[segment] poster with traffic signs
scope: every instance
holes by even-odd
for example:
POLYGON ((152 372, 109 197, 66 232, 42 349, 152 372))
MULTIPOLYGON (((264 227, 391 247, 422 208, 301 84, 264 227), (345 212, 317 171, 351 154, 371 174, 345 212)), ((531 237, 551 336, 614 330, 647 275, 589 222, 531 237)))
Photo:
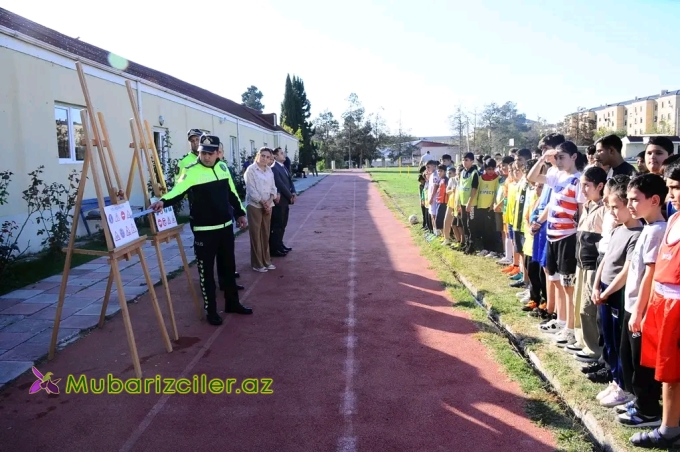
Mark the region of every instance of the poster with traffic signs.
POLYGON ((114 241, 114 246, 117 248, 139 238, 139 234, 132 213, 129 202, 127 202, 115 205, 105 206, 105 214, 110 232, 114 241))
MULTIPOLYGON (((161 213, 154 214, 154 218, 158 231, 160 232, 173 227, 177 226, 177 221, 172 207, 165 207, 161 213)), ((151 201, 152 203, 156 201, 156 198, 152 198, 151 201)))

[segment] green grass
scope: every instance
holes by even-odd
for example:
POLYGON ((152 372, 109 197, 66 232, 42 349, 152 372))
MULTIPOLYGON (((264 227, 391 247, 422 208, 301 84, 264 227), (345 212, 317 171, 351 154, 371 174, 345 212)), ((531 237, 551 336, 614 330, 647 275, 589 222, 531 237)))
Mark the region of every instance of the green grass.
MULTIPOLYGON (((57 254, 38 253, 21 260, 14 264, 8 273, 0 281, 0 296, 36 283, 45 278, 63 273, 65 261, 65 253, 57 254)), ((76 245, 77 248, 101 251, 106 251, 107 247, 102 232, 94 233, 92 238, 76 245)), ((100 257, 91 255, 73 254, 70 269, 91 261, 100 257)), ((138 230, 140 236, 152 234, 149 226, 140 226, 138 230)), ((180 215, 177 218, 179 224, 188 222, 188 217, 180 215)))
MULTIPOLYGON (((507 280, 493 260, 475 256, 468 256, 435 243, 425 241, 419 224, 411 229, 414 240, 454 299, 454 309, 466 311, 479 327, 477 338, 487 346, 491 355, 520 386, 527 397, 526 412, 533 421, 555 432, 559 450, 580 451, 591 451, 595 447, 581 425, 559 401, 524 358, 517 354, 506 337, 502 335, 489 319, 486 312, 477 305, 471 295, 455 276, 456 271, 475 286, 483 297, 488 310, 522 342, 524 351, 532 351, 539 358, 546 373, 559 383, 560 396, 572 406, 591 413, 597 420, 617 450, 626 451, 639 451, 629 444, 629 437, 639 429, 625 428, 617 422, 611 409, 602 408, 595 400, 595 396, 604 386, 591 383, 579 372, 580 363, 548 342, 536 328, 538 321, 529 317, 523 312, 515 294, 519 290, 510 288, 507 280)), ((418 194, 417 169, 412 169, 409 175, 404 167, 400 175, 398 167, 366 170, 386 198, 386 204, 395 214, 400 221, 406 222, 409 215, 414 214, 421 220, 420 204, 418 194)))

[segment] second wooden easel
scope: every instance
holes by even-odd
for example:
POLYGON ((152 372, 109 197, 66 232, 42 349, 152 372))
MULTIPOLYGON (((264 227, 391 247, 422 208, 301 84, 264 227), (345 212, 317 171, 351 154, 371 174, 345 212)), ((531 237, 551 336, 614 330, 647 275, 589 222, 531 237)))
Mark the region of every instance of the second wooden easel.
MULTIPOLYGON (((80 111, 85 143, 85 153, 68 246, 64 249, 66 256, 50 345, 48 359, 54 358, 70 267, 73 254, 82 254, 106 256, 111 267, 108 282, 108 292, 115 279, 116 287, 136 378, 142 378, 141 367, 129 313, 118 261, 122 259, 129 259, 133 254, 137 254, 151 295, 151 300, 167 352, 172 352, 172 347, 158 303, 142 247, 146 240, 146 236, 139 237, 134 221, 127 196, 120 189, 120 179, 106 126, 101 112, 95 113, 87 85, 85 75, 80 62, 76 62, 76 67, 85 99, 86 109, 80 111), (80 209, 89 173, 91 173, 101 216, 108 251, 98 251, 74 248, 80 209), (102 171, 107 193, 112 204, 108 207, 104 200, 105 194, 102 189, 99 170, 102 171), (109 167, 112 168, 118 187, 114 187, 109 167), (97 152, 93 151, 93 146, 97 148, 97 152)), ((106 312, 106 304, 103 303, 100 320, 100 327, 106 312)))
MULTIPOLYGON (((125 81, 133 113, 133 117, 130 121, 132 140, 130 147, 134 149, 126 190, 128 197, 131 192, 134 178, 135 166, 138 171, 146 208, 151 204, 145 181, 142 160, 146 162, 152 190, 155 198, 159 198, 168 191, 163 171, 151 128, 146 120, 142 121, 142 116, 136 101, 135 94, 130 81, 125 81)), ((149 239, 155 247, 162 280, 170 313, 175 340, 179 339, 169 286, 166 274, 160 244, 165 243, 170 243, 173 239, 177 242, 185 273, 199 321, 203 316, 203 309, 195 291, 190 269, 181 238, 181 234, 184 224, 178 224, 172 207, 169 207, 161 214, 148 213, 151 232, 149 239)))

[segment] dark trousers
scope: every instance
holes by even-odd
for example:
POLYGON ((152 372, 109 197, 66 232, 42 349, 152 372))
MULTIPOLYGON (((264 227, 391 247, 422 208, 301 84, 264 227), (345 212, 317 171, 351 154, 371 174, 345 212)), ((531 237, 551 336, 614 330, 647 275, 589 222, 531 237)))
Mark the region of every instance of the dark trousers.
POLYGON ((228 305, 238 301, 238 292, 236 288, 234 258, 234 236, 233 229, 231 225, 224 228, 208 231, 194 231, 194 249, 199 273, 200 285, 204 301, 204 309, 210 314, 217 314, 216 299, 216 287, 214 275, 216 258, 218 263, 218 268, 223 268, 224 274, 220 279, 224 283, 225 299, 228 305))
POLYGON ((271 225, 270 231, 269 248, 271 253, 274 253, 283 249, 283 238, 288 219, 289 204, 282 199, 282 202, 275 204, 272 210, 271 225))
POLYGON ((475 248, 474 236, 472 231, 474 226, 474 221, 466 210, 465 206, 463 206, 461 215, 463 232, 464 242, 464 250, 467 254, 474 252, 475 248))
MULTIPOLYGON (((604 304, 599 305, 599 309, 602 332, 602 355, 606 363, 612 374, 614 380, 621 388, 625 388, 621 366, 620 351, 624 311, 623 307, 624 295, 623 290, 619 290, 608 297, 604 304)), ((607 284, 601 283, 600 289, 602 292, 607 288, 607 284)))
POLYGON ((655 369, 641 366, 640 362, 641 354, 641 343, 642 339, 640 333, 634 334, 629 330, 628 325, 631 315, 630 313, 625 312, 623 320, 623 330, 620 351, 621 363, 625 390, 631 392, 637 397, 636 406, 641 414, 648 416, 661 416, 661 408, 659 401, 661 394, 661 384, 655 380, 655 369))
POLYGON ((424 229, 428 229, 428 219, 429 213, 427 209, 424 205, 421 205, 421 211, 423 218, 422 226, 424 229))
POLYGON ((424 227, 431 233, 433 233, 434 229, 434 227, 429 209, 425 206, 421 206, 423 214, 424 222, 424 227))
POLYGON ((531 256, 525 256, 525 265, 527 270, 530 283, 529 292, 530 290, 530 299, 538 304, 540 304, 547 299, 546 288, 546 278, 545 273, 541 267, 540 262, 533 260, 531 256))
MULTIPOLYGON (((226 282, 224 276, 227 270, 227 263, 218 259, 216 261, 216 267, 219 285, 219 290, 224 291, 226 286, 226 282)), ((236 272, 235 251, 230 256, 234 270, 236 272)), ((235 249, 234 245, 231 249, 235 249)), ((235 241, 235 235, 234 238, 235 241)))
POLYGON ((503 252, 500 233, 496 232, 496 214, 493 210, 486 208, 483 209, 475 208, 475 218, 476 224, 475 228, 478 232, 478 243, 481 248, 491 252, 499 253, 503 252))

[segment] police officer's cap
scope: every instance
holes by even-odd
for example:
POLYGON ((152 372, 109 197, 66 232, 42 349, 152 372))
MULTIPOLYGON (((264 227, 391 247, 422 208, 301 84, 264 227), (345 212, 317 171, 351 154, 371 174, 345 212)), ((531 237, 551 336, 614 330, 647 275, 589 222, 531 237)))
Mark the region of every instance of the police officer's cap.
POLYGON ((220 142, 219 137, 212 135, 202 134, 199 140, 199 144, 198 151, 208 152, 212 153, 218 151, 220 142))
POLYGON ((200 137, 204 133, 199 129, 190 129, 187 134, 189 142, 191 139, 191 137, 195 136, 200 137))

